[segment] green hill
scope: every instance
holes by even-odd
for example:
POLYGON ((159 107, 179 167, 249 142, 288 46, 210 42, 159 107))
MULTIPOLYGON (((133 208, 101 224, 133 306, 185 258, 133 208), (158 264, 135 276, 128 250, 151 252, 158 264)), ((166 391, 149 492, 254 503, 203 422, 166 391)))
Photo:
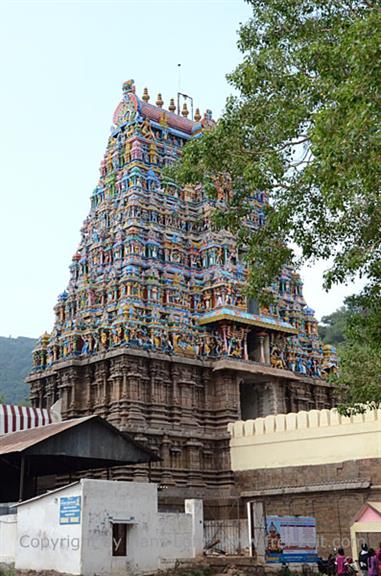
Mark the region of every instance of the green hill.
POLYGON ((7 403, 25 403, 29 394, 28 386, 24 382, 26 376, 30 370, 32 365, 32 351, 38 340, 25 337, 12 338, 10 337, 0 337, 0 396, 1 400, 7 403))

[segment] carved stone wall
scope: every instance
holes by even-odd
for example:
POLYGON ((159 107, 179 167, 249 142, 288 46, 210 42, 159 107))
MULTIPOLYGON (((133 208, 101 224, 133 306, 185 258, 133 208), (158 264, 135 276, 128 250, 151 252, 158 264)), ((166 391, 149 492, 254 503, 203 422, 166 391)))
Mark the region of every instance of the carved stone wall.
MULTIPOLYGON (((29 377, 31 402, 34 407, 50 407, 58 398, 62 398, 62 415, 64 419, 94 414, 101 416, 120 429, 128 432, 155 451, 162 460, 156 464, 137 466, 133 469, 117 468, 111 472, 114 479, 153 480, 165 488, 165 496, 187 495, 208 498, 227 496, 235 494, 230 462, 228 423, 241 419, 242 402, 251 402, 242 393, 242 376, 239 370, 229 369, 214 371, 214 363, 168 355, 129 351, 119 351, 94 357, 89 360, 71 360, 29 377)), ((326 383, 302 381, 293 387, 289 382, 272 376, 263 381, 254 379, 254 386, 261 400, 260 409, 263 414, 283 412, 291 397, 295 403, 307 401, 330 406, 330 390, 326 383)))

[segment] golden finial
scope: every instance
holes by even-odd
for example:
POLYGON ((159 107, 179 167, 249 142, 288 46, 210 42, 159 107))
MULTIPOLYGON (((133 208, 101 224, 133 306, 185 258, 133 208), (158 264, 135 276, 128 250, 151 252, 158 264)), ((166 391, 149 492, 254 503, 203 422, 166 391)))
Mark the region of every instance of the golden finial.
POLYGON ((176 110, 176 108, 175 103, 173 98, 170 99, 170 105, 169 103, 168 109, 169 111, 174 113, 176 110))
POLYGON ((148 88, 146 87, 145 89, 144 87, 142 99, 147 103, 149 101, 150 97, 148 92, 148 88))
POLYGON ((184 102, 183 105, 182 111, 181 113, 183 117, 187 117, 189 113, 186 102, 184 102))
POLYGON ((43 347, 46 347, 49 341, 50 335, 46 330, 43 335, 41 337, 41 343, 43 347))
POLYGON ((199 107, 198 109, 197 107, 195 112, 194 119, 197 123, 198 122, 201 120, 201 115, 199 107))
POLYGON ((156 106, 160 107, 161 109, 163 105, 164 104, 161 93, 158 93, 156 102, 156 106))

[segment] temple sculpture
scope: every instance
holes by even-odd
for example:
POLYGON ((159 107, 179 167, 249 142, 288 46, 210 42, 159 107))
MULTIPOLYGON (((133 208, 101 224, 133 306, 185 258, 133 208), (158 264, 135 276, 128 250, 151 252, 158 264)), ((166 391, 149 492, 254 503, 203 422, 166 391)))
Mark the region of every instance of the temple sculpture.
MULTIPOLYGON (((229 198, 229 181, 220 181, 215 199, 207 198, 200 186, 180 187, 162 176, 162 169, 179 159, 184 144, 214 127, 213 115, 208 109, 202 118, 198 108, 191 120, 186 102, 180 112, 172 99, 167 110, 159 93, 155 106, 151 104, 148 89, 138 98, 133 80, 124 83, 122 99, 114 112, 112 129, 100 167, 100 178, 91 198, 90 212, 81 229, 81 239, 70 266, 70 279, 66 290, 57 298, 54 329, 41 337, 34 352, 33 371, 28 377, 32 406, 47 408, 60 398, 64 419, 94 413, 104 417, 159 453, 162 459, 149 470, 143 465, 134 469, 133 478, 151 478, 166 486, 168 496, 180 486, 190 494, 215 495, 216 487, 224 493, 231 489, 232 481, 229 459, 228 422, 295 410, 331 407, 334 402, 333 391, 327 376, 336 369, 336 351, 319 340, 314 312, 304 300, 300 275, 288 267, 270 288, 273 295, 272 304, 266 309, 245 295, 246 268, 243 248, 238 249, 232 234, 212 231, 212 212, 229 198)), ((254 230, 263 223, 267 194, 261 191, 250 198, 253 208, 248 225, 254 230)), ((127 471, 118 469, 113 472, 115 478, 126 478, 127 471)))

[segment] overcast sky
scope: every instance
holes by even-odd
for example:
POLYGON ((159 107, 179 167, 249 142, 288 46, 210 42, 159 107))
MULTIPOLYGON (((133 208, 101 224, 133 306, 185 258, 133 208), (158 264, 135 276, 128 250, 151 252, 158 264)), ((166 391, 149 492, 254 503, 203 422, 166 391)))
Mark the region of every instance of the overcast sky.
MULTIPOLYGON (((139 95, 148 87, 152 100, 161 91, 166 105, 177 92, 179 84, 177 63, 181 63, 181 91, 190 94, 202 111, 210 107, 218 118, 230 90, 224 76, 241 60, 236 45, 236 29, 249 17, 249 8, 242 0, 102 1, 36 1, 0 0, 1 88, 0 92, 1 226, 0 336, 36 336, 52 328, 53 318, 52 310, 58 294, 64 290, 68 281, 68 267, 80 239, 79 229, 89 210, 89 197, 97 182, 99 165, 106 145, 113 112, 121 96, 121 85, 124 80, 134 77, 139 95)), ((354 292, 354 286, 336 289, 327 295, 321 289, 322 265, 304 272, 306 298, 319 317, 335 310, 342 302, 344 295, 354 292)))

